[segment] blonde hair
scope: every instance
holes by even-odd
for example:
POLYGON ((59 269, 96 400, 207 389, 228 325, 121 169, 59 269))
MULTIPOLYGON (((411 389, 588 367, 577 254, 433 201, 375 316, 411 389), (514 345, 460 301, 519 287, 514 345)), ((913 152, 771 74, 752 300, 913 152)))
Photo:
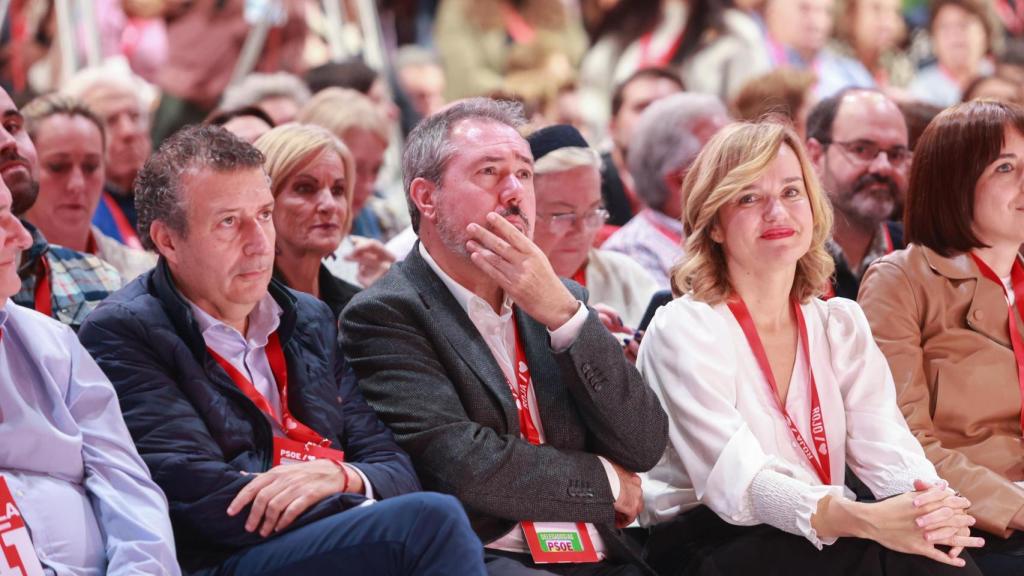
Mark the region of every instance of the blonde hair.
POLYGON ((301 123, 318 125, 327 129, 340 138, 347 130, 355 128, 372 132, 386 144, 389 140, 389 125, 388 120, 367 96, 355 90, 333 87, 319 91, 299 112, 295 120, 301 123))
POLYGON ((272 192, 275 198, 279 195, 285 183, 321 153, 328 150, 336 152, 342 160, 345 174, 345 188, 344 193, 348 209, 342 225, 343 235, 347 235, 351 227, 353 216, 352 205, 355 181, 355 162, 349 149, 336 137, 324 128, 318 126, 290 123, 272 129, 263 135, 252 144, 265 156, 264 168, 271 179, 272 192))
POLYGON ((812 213, 813 225, 810 249, 798 261, 792 289, 792 297, 804 302, 823 293, 834 270, 834 260, 824 247, 832 229, 832 209, 822 189, 805 149, 793 129, 777 121, 766 121, 759 123, 737 123, 726 127, 713 137, 701 151, 684 180, 683 191, 686 198, 684 226, 686 235, 684 260, 672 270, 672 290, 678 294, 692 292, 695 299, 712 304, 725 300, 733 290, 728 279, 727 264, 722 246, 711 238, 711 232, 718 222, 720 209, 739 195, 759 178, 774 160, 783 145, 789 146, 798 158, 812 213))

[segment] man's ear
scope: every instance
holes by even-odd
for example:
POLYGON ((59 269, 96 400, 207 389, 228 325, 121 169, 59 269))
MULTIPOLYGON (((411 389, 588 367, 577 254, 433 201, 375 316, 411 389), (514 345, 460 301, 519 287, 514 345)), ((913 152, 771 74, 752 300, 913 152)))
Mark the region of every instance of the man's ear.
POLYGON ((824 166, 825 146, 814 138, 808 138, 806 145, 809 157, 819 174, 823 174, 824 166))
POLYGON ((439 189, 437 185, 427 179, 421 178, 416 178, 410 184, 409 194, 411 200, 420 212, 421 218, 435 222, 437 217, 438 210, 437 203, 437 193, 439 189))
POLYGON ((177 239, 176 235, 161 221, 158 220, 151 223, 150 228, 150 238, 153 242, 158 253, 162 256, 167 259, 169 263, 177 264, 178 260, 176 251, 177 239))

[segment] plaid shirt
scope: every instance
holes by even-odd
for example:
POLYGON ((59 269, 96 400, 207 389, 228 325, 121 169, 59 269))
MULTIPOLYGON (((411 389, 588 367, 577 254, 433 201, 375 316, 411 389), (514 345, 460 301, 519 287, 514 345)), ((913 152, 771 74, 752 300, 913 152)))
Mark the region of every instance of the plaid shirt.
POLYGON ((22 223, 32 236, 34 244, 23 253, 19 273, 22 283, 21 290, 12 298, 16 304, 35 309, 35 291, 38 278, 44 269, 41 259, 45 258, 50 272, 51 304, 54 318, 77 331, 87 315, 104 299, 122 286, 122 278, 114 268, 99 258, 60 246, 49 244, 38 229, 22 219, 22 223))

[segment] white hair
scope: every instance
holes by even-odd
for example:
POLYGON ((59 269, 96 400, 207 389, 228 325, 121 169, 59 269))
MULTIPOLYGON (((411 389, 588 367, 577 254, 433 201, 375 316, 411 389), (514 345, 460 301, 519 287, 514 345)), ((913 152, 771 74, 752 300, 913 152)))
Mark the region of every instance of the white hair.
POLYGON ((565 147, 554 150, 537 160, 534 165, 534 174, 538 176, 546 174, 563 172, 582 167, 591 167, 599 171, 602 167, 602 161, 598 152, 591 147, 565 147))

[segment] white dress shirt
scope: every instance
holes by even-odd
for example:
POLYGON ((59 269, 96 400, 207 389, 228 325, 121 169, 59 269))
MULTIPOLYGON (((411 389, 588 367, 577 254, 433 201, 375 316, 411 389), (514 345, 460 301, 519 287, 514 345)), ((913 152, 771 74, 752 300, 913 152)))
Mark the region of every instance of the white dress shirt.
MULTIPOLYGON (((487 302, 458 283, 440 268, 421 243, 419 247, 420 254, 446 286, 464 310, 483 338, 508 382, 516 382, 515 363, 515 329, 511 299, 506 296, 500 314, 495 313, 487 302)), ((580 301, 576 314, 562 326, 553 331, 549 330, 551 348, 558 353, 572 345, 586 321, 589 312, 587 307, 580 301)), ((530 553, 520 526, 485 547, 520 553, 530 553)), ((530 415, 543 443, 545 438, 542 422, 536 416, 539 412, 532 382, 528 390, 528 404, 530 415)), ((611 465, 605 458, 598 456, 608 478, 614 499, 618 497, 620 486, 618 477, 611 465)), ((603 558, 605 548, 603 540, 592 524, 586 524, 589 534, 599 556, 603 558)))
POLYGON ((830 457, 831 485, 823 485, 776 407, 776 400, 737 321, 724 302, 712 307, 687 295, 663 307, 655 316, 640 346, 637 368, 658 395, 670 418, 669 445, 659 465, 642 476, 646 508, 640 520, 647 525, 667 520, 702 503, 732 525, 768 524, 808 539, 816 547, 836 541, 820 539, 809 522, 823 496, 844 497, 844 474, 847 463, 878 499, 913 490, 913 480, 938 481, 936 471, 909 430, 899 409, 890 368, 874 341, 863 313, 855 302, 840 298, 803 304, 809 343, 801 342, 784 406, 805 439, 810 438, 810 394, 802 347, 807 344, 822 409, 830 457))
MULTIPOLYGON (((268 292, 249 314, 247 331, 244 336, 234 328, 217 319, 187 299, 199 326, 206 345, 248 378, 255 388, 267 401, 274 413, 273 418, 268 417, 274 436, 287 437, 282 427, 281 397, 266 352, 269 336, 278 329, 283 310, 268 292)), ((373 489, 368 479, 357 467, 347 466, 348 470, 353 470, 362 478, 366 498, 374 500, 373 489)))

